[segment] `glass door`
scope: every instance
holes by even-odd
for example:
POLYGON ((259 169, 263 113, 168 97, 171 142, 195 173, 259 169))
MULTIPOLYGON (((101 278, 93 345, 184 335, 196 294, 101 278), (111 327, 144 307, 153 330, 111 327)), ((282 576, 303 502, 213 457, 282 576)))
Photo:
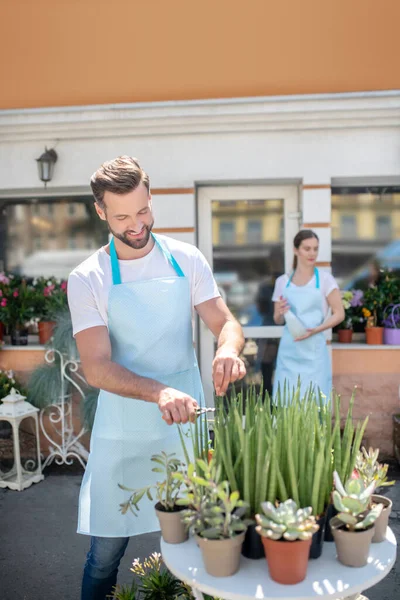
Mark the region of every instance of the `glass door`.
MULTIPOLYGON (((245 386, 254 384, 258 387, 263 379, 265 388, 271 392, 278 346, 283 328, 274 325, 272 295, 275 281, 282 273, 290 271, 293 256, 292 247, 293 238, 299 229, 298 186, 229 186, 224 187, 201 187, 198 191, 198 217, 199 247, 211 265, 222 297, 243 327, 246 341, 242 357, 246 364, 247 374, 244 382, 245 386)), ((200 322, 199 334, 200 350, 200 363, 207 405, 213 405, 212 363, 216 347, 216 341, 210 331, 200 322)))

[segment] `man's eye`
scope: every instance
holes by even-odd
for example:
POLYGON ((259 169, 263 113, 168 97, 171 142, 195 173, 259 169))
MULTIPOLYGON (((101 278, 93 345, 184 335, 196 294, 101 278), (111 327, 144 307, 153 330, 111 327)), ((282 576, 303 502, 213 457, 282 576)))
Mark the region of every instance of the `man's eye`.
POLYGON ((120 216, 122 217, 118 217, 116 218, 120 221, 122 221, 126 219, 126 216, 120 216))

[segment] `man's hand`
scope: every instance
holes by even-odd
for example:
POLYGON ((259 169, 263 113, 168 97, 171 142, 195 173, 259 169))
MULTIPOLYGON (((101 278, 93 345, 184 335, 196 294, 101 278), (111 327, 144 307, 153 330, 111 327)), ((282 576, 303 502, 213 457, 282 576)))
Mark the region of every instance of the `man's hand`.
POLYGON ((198 403, 190 396, 173 388, 168 387, 161 390, 157 404, 163 416, 162 417, 168 425, 172 425, 174 423, 181 423, 194 422, 196 418, 196 410, 198 407, 198 403))
POLYGON ((215 390, 218 396, 224 395, 228 388, 229 384, 241 379, 246 375, 246 369, 243 362, 235 353, 230 350, 225 349, 222 347, 218 350, 213 363, 213 378, 215 390))

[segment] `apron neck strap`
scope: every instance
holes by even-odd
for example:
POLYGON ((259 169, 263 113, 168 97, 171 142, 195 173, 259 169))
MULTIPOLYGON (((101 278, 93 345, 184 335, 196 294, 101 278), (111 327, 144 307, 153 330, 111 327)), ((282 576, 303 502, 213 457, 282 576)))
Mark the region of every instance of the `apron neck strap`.
MULTIPOLYGON (((121 278, 119 265, 118 258, 115 246, 114 237, 113 237, 110 243, 110 253, 112 273, 113 285, 117 285, 121 284, 121 278)), ((184 273, 178 263, 172 255, 168 248, 165 247, 160 241, 156 235, 152 233, 152 236, 157 246, 162 253, 174 269, 179 277, 185 277, 184 273)))
POLYGON ((180 266, 167 247, 163 244, 161 242, 158 237, 153 233, 152 232, 152 236, 157 246, 168 261, 174 269, 176 273, 179 277, 185 277, 185 276, 180 266))
POLYGON ((119 265, 118 260, 118 258, 115 246, 114 237, 113 237, 110 243, 110 253, 112 273, 113 285, 117 285, 121 284, 121 278, 119 265))
MULTIPOLYGON (((319 271, 315 266, 314 270, 314 274, 316 278, 316 289, 320 289, 320 280, 319 271)), ((288 288, 290 285, 290 284, 292 281, 295 271, 294 270, 288 280, 286 287, 288 288)))

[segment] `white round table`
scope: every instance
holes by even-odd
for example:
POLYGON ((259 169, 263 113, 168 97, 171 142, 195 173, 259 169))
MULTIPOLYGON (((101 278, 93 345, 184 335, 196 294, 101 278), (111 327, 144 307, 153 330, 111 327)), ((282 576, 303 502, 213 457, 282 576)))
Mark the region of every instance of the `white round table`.
POLYGON ((161 551, 164 562, 170 571, 178 578, 191 586, 195 598, 203 600, 203 593, 226 600, 259 600, 264 599, 275 600, 335 600, 345 598, 354 600, 362 598, 361 593, 374 585, 388 575, 396 559, 396 538, 389 527, 386 541, 378 544, 372 544, 368 564, 361 568, 346 567, 337 560, 334 542, 324 544, 322 556, 318 559, 309 561, 307 576, 303 582, 295 585, 282 585, 270 580, 265 559, 252 560, 241 557, 240 569, 235 575, 225 578, 216 578, 207 574, 203 565, 201 553, 193 538, 182 544, 172 545, 161 540, 161 551))

